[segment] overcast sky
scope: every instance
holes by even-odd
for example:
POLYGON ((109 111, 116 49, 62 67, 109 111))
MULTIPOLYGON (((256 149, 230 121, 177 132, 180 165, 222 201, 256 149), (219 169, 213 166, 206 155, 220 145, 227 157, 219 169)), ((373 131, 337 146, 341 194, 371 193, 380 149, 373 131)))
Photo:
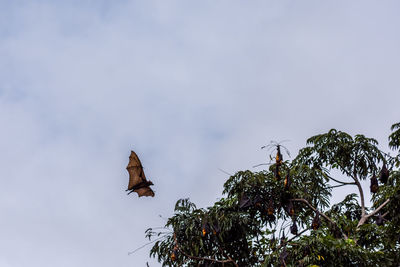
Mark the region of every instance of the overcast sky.
POLYGON ((144 236, 145 229, 164 225, 178 199, 188 197, 201 207, 209 206, 221 195, 223 182, 229 177, 218 168, 231 173, 267 161, 267 153, 259 148, 271 141, 289 139, 286 145, 294 156, 308 137, 335 128, 354 134, 360 133, 377 138, 385 149, 391 124, 400 121, 400 34, 399 1, 124 1, 45 1, 0 1, 0 267, 75 267, 144 266, 147 260, 151 266, 161 266, 148 257, 150 246, 128 256, 129 252, 146 243, 144 236), (136 151, 143 163, 147 177, 154 182, 155 198, 138 198, 136 194, 126 195, 128 176, 126 169, 131 148, 136 151))

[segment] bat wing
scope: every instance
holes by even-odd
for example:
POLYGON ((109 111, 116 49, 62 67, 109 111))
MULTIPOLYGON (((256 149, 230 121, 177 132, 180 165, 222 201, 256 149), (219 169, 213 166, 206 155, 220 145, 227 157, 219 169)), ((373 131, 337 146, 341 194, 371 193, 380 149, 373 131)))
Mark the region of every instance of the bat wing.
POLYGON ((133 192, 137 192, 139 197, 144 196, 150 196, 154 197, 154 193, 152 189, 149 186, 154 184, 152 182, 147 180, 143 170, 143 167, 137 155, 134 151, 131 151, 127 168, 127 170, 129 174, 129 180, 128 187, 127 191, 131 191, 127 194, 129 194, 133 192))
POLYGON ((154 193, 152 189, 148 186, 147 187, 143 187, 135 190, 133 191, 137 193, 139 197, 144 196, 149 196, 154 197, 155 194, 154 193))
POLYGON ((132 150, 129 158, 129 162, 127 168, 126 168, 129 174, 129 177, 128 190, 130 190, 137 185, 146 181, 146 178, 143 169, 143 167, 137 155, 134 151, 133 152, 132 150))

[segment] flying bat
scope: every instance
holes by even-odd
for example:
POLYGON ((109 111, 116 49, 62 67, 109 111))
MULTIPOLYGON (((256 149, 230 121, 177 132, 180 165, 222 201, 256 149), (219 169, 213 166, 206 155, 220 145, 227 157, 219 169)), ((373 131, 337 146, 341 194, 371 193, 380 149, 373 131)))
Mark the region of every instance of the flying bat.
POLYGON ((129 191, 128 195, 133 192, 137 193, 139 197, 144 196, 150 196, 154 197, 154 194, 153 190, 149 187, 154 184, 152 182, 147 180, 143 170, 143 167, 137 155, 134 151, 131 151, 131 153, 129 157, 129 162, 127 167, 126 168, 129 174, 129 180, 128 189, 125 191, 129 191))

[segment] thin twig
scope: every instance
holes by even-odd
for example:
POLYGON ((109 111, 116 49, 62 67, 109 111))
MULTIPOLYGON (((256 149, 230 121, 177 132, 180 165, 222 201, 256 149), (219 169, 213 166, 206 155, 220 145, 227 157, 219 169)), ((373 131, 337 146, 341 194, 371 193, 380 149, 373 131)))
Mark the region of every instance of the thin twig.
POLYGON ((275 249, 278 250, 283 246, 287 244, 286 243, 288 243, 294 239, 300 236, 305 232, 310 229, 308 228, 305 229, 301 231, 301 232, 289 239, 284 243, 286 244, 281 244, 275 249))
POLYGON ((382 215, 383 218, 389 214, 389 211, 388 211, 383 214, 382 215))
MULTIPOLYGON (((339 184, 341 185, 329 186, 327 187, 330 188, 330 189, 344 186, 349 185, 347 184, 339 184)), ((355 183, 350 183, 353 184, 355 185, 355 183)))
POLYGON ((158 238, 157 238, 152 241, 141 246, 133 251, 129 252, 128 251, 128 255, 130 255, 143 248, 148 245, 153 243, 167 236, 165 235, 163 236, 162 236, 158 238))
POLYGON ((354 185, 357 183, 353 182, 345 182, 338 180, 334 179, 336 178, 330 177, 329 176, 330 179, 338 183, 345 185, 354 185))
POLYGON ((261 166, 265 165, 269 166, 267 165, 271 165, 274 163, 263 163, 255 165, 252 167, 254 168, 261 166))
POLYGON ((225 171, 220 168, 217 169, 224 173, 230 176, 234 176, 233 175, 225 171))
POLYGON ((293 237, 287 240, 287 243, 300 236, 305 232, 310 229, 308 228, 307 228, 303 230, 299 233, 293 237))

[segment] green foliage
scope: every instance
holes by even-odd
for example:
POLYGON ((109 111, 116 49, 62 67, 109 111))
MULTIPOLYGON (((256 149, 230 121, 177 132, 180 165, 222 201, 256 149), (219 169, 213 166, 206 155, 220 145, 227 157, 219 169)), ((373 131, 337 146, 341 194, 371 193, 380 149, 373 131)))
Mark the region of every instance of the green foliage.
MULTIPOLYGON (((358 134, 353 137, 346 133, 333 129, 328 132, 309 138, 306 145, 292 161, 283 161, 278 143, 276 160, 265 170, 257 172, 240 171, 230 177, 224 184, 223 197, 212 206, 205 209, 198 208, 187 199, 179 200, 175 207, 175 213, 167 222, 165 226, 170 232, 147 230, 147 236, 156 240, 149 255, 157 258, 165 266, 371 266, 397 266, 400 261, 400 184, 399 155, 393 157, 378 148, 378 141, 358 134), (388 169, 388 180, 380 178, 379 188, 371 197, 372 207, 366 207, 364 193, 360 181, 385 172, 386 164, 388 169), (332 187, 351 186, 357 193, 348 194, 340 203, 330 204, 332 187), (334 178, 332 174, 335 168, 343 174, 338 178, 334 178)), ((389 147, 396 150, 400 147, 400 123, 392 125, 392 133, 389 137, 389 147)))
POLYGON ((357 135, 353 138, 349 134, 333 129, 327 133, 314 136, 307 140, 308 147, 300 150, 298 160, 308 165, 312 165, 313 168, 321 168, 323 165, 334 169, 338 169, 344 174, 351 176, 355 174, 361 179, 365 179, 369 174, 377 172, 378 169, 377 164, 384 159, 384 155, 377 146, 378 142, 372 138, 368 138, 363 135, 357 135))
POLYGON ((393 132, 389 137, 389 147, 392 149, 399 149, 400 147, 400 123, 395 123, 397 124, 392 125, 391 129, 393 132))

